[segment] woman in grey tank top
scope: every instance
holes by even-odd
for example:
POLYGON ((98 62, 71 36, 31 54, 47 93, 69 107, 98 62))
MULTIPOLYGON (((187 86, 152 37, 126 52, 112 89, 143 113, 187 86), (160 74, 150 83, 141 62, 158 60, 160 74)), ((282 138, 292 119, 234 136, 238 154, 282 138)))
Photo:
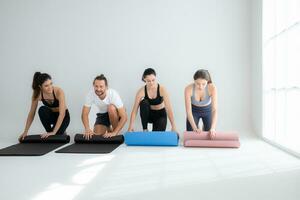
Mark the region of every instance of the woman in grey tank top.
POLYGON ((187 131, 192 131, 200 133, 203 131, 199 126, 199 122, 202 118, 203 126, 203 130, 208 131, 212 140, 215 136, 216 132, 215 131, 217 119, 217 91, 216 87, 212 82, 210 74, 207 70, 202 69, 197 71, 194 75, 194 83, 188 85, 185 89, 185 103, 187 118, 186 123, 186 127, 187 131))

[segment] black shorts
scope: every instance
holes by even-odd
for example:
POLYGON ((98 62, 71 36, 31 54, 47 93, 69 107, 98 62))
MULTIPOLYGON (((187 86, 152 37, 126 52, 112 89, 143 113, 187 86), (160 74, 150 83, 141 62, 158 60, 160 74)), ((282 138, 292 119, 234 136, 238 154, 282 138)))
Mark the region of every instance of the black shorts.
POLYGON ((108 112, 104 113, 97 113, 97 117, 96 120, 95 125, 103 125, 107 127, 110 127, 111 125, 109 118, 108 112))

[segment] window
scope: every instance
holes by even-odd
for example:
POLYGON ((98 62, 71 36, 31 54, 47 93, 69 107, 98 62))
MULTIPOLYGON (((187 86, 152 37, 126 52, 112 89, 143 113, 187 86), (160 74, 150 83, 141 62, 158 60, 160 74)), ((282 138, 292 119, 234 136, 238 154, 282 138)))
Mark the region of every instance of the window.
POLYGON ((264 0, 263 3, 263 51, 263 137, 271 141, 295 152, 300 153, 300 0, 264 0))

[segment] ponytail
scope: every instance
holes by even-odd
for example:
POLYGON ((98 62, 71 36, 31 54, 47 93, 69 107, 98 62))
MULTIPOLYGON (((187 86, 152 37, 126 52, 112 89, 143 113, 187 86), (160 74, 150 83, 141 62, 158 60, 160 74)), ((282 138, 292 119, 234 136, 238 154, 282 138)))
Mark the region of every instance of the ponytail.
POLYGON ((51 81, 51 76, 48 74, 47 73, 35 72, 33 78, 32 85, 33 93, 33 97, 34 99, 38 98, 39 95, 41 91, 41 87, 44 82, 50 79, 51 81))

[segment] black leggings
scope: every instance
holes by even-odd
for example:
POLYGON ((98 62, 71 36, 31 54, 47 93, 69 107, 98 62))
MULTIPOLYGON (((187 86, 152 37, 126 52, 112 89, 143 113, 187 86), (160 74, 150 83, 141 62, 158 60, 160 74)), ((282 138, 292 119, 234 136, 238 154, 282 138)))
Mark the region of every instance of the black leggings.
MULTIPOLYGON (((193 105, 192 106, 192 111, 193 117, 198 128, 198 124, 201 117, 203 122, 204 127, 204 131, 209 131, 211 127, 212 119, 212 113, 211 104, 209 104, 209 105, 201 107, 193 105)), ((186 123, 186 127, 187 131, 193 131, 192 127, 187 118, 186 123)))
MULTIPOLYGON (((47 133, 48 132, 52 132, 56 124, 59 114, 59 112, 53 112, 49 107, 45 106, 41 106, 38 111, 38 112, 41 122, 43 125, 47 133)), ((56 134, 59 135, 60 135, 64 134, 70 122, 70 117, 69 112, 70 111, 66 110, 65 116, 61 125, 59 129, 56 134)))
POLYGON ((153 125, 153 130, 151 131, 164 131, 166 130, 167 122, 167 117, 166 110, 165 108, 158 110, 151 110, 150 107, 149 101, 145 99, 143 99, 140 103, 140 115, 143 128, 143 130, 146 130, 148 126, 148 123, 152 123, 153 125))

